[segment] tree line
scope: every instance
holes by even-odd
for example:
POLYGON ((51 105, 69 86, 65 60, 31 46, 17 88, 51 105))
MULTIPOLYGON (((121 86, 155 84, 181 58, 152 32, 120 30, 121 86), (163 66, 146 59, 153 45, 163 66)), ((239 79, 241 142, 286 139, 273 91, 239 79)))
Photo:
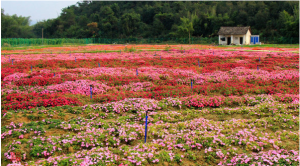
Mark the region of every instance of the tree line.
POLYGON ((178 1, 172 2, 150 1, 152 2, 140 1, 121 2, 111 1, 81 1, 63 9, 61 13, 57 18, 45 20, 38 22, 34 26, 29 26, 30 17, 26 17, 4 14, 3 8, 1 11, 1 38, 38 38, 42 37, 42 27, 44 32, 44 38, 157 38, 180 37, 210 37, 217 36, 218 31, 221 26, 251 26, 252 33, 264 37, 299 37, 299 2, 294 1, 290 2, 286 1, 265 1, 233 1, 213 2, 215 1, 204 2, 186 1, 182 2, 178 1))

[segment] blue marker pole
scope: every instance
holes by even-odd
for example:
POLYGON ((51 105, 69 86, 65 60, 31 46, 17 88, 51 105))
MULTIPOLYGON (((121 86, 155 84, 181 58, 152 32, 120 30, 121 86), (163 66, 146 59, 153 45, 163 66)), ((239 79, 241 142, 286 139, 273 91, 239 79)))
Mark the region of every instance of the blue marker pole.
POLYGON ((198 59, 198 65, 200 68, 200 63, 198 59))
POLYGON ((138 68, 136 68, 136 76, 138 76, 138 68))
POLYGON ((260 61, 260 56, 259 58, 259 63, 260 61))
POLYGON ((161 57, 160 55, 160 59, 161 61, 161 57))
POLYGON ((5 58, 5 53, 4 56, 5 58))
POLYGON ((154 56, 156 56, 156 51, 155 54, 154 56))
POLYGON ((32 64, 31 66, 31 73, 32 71, 32 64))
POLYGON ((193 82, 191 78, 191 89, 193 89, 193 82))
POLYGON ((213 50, 213 54, 214 56, 214 52, 213 50))
POLYGON ((90 97, 92 100, 92 85, 90 85, 90 97))
POLYGON ((100 63, 98 61, 98 67, 100 67, 100 63))
POLYGON ((75 58, 75 63, 76 61, 76 56, 75 58))
POLYGON ((144 143, 146 143, 147 135, 147 124, 148 114, 147 116, 148 111, 146 111, 146 115, 145 126, 145 139, 144 143))
POLYGON ((54 74, 53 76, 55 76, 55 71, 54 74))
POLYGON ((259 70, 259 66, 257 64, 257 70, 259 70))
POLYGON ((185 49, 184 52, 185 54, 185 49))
POLYGON ((13 64, 13 60, 15 59, 12 59, 12 66, 13 64))

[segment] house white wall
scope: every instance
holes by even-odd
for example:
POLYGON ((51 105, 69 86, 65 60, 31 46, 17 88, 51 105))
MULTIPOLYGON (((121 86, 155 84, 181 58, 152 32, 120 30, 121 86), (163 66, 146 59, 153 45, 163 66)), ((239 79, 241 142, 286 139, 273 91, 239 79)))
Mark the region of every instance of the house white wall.
POLYGON ((248 30, 245 36, 246 36, 246 44, 250 44, 251 36, 250 30, 248 30))
POLYGON ((245 37, 247 36, 243 35, 219 35, 219 44, 222 45, 227 45, 227 41, 229 36, 231 38, 231 42, 230 44, 232 43, 238 45, 240 45, 240 37, 243 37, 243 42, 241 43, 246 44, 246 40, 245 37), (220 40, 222 39, 220 38, 225 37, 225 41, 220 40))
POLYGON ((240 45, 240 37, 243 37, 243 42, 241 43, 246 44, 250 44, 251 36, 250 30, 249 29, 245 35, 219 35, 219 44, 222 45, 227 45, 227 41, 229 36, 231 39, 231 43, 238 45, 240 45), (220 40, 222 39, 220 38, 225 37, 225 41, 220 40))
POLYGON ((227 36, 221 35, 219 35, 219 44, 222 45, 227 45, 227 36), (225 37, 225 41, 222 41, 221 38, 222 38, 225 37))
POLYGON ((240 45, 240 37, 244 37, 243 38, 242 44, 245 44, 245 35, 233 35, 233 39, 234 39, 232 43, 237 44, 235 45, 240 45))

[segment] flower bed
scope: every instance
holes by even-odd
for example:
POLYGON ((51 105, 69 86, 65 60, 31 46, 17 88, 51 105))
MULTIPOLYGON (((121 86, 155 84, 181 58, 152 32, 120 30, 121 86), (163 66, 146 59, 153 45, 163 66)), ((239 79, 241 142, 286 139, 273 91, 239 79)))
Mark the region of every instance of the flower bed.
MULTIPOLYGON (((245 48, 235 51, 216 48, 178 50, 178 45, 166 51, 158 51, 90 53, 82 53, 86 48, 106 50, 125 49, 122 45, 110 46, 104 45, 77 48, 57 48, 34 50, 47 52, 43 54, 9 55, 2 57, 1 108, 1 133, 2 165, 116 165, 120 166, 131 165, 244 165, 299 165, 299 117, 299 57, 297 53, 260 51, 246 52, 245 48), (147 139, 145 144, 145 127, 147 113, 147 139), (14 59, 14 65, 8 59, 14 59)), ((167 46, 158 46, 153 49, 163 49, 167 46)), ((140 47, 151 48, 151 45, 145 45, 140 47)))

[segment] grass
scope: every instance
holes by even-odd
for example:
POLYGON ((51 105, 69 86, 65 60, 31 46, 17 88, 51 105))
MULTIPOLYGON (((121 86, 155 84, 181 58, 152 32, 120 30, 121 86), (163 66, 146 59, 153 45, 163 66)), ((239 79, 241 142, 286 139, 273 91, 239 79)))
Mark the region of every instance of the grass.
MULTIPOLYGON (((243 45, 242 47, 253 48, 261 47, 262 48, 267 47, 282 48, 299 48, 299 44, 264 44, 260 45, 256 44, 258 45, 243 45)), ((231 45, 229 46, 225 45, 221 45, 217 47, 231 47, 236 48, 236 47, 240 48, 241 46, 242 45, 231 45)))
MULTIPOLYGON (((18 52, 6 53, 7 54, 43 54, 47 53, 48 54, 53 53, 51 54, 66 53, 105 53, 103 52, 109 53, 114 52, 118 52, 121 50, 89 50, 71 51, 62 51, 58 52, 52 51, 54 52, 49 51, 45 52, 35 51, 30 51, 33 49, 38 49, 56 47, 69 47, 84 46, 88 46, 84 44, 71 44, 69 45, 51 45, 35 46, 15 47, 2 47, 1 50, 4 51, 4 50, 11 51, 25 50, 26 51, 18 52)), ((299 44, 265 44, 261 45, 242 45, 244 46, 238 45, 234 45, 230 46, 220 45, 216 47, 225 48, 242 48, 240 47, 247 48, 266 48, 270 47, 279 48, 299 48, 299 44)), ((158 51, 163 49, 142 49, 130 48, 124 47, 126 48, 120 51, 125 52, 133 52, 146 50, 149 51, 158 51)), ((105 44, 92 44, 95 45, 107 45, 105 44)), ((256 50, 243 50, 246 51, 258 51, 256 50)), ((164 50, 168 51, 167 47, 164 50)), ((198 45, 196 44, 190 44, 193 45, 198 45)), ((4 53, 0 53, 3 55, 4 53)), ((200 44, 203 45, 205 44, 200 44)))

